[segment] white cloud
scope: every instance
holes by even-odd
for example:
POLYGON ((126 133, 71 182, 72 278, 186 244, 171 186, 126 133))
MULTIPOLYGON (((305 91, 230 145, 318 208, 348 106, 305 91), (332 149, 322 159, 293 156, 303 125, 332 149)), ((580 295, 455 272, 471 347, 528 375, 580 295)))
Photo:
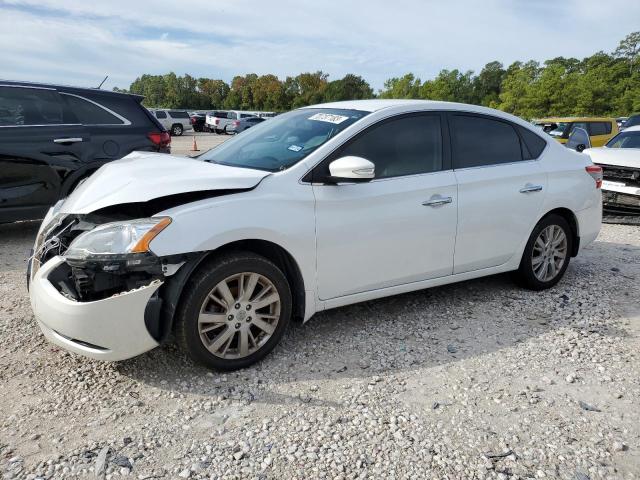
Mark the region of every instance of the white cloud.
POLYGON ((597 0, 538 1, 498 0, 473 1, 357 0, 352 1, 324 0, 309 2, 289 0, 214 2, 210 1, 172 2, 167 0, 91 2, 80 0, 8 0, 0 3, 0 54, 3 60, 3 77, 96 86, 106 73, 110 75, 108 86, 126 86, 141 73, 164 73, 169 71, 229 79, 236 73, 274 73, 282 77, 305 71, 323 70, 335 78, 350 72, 362 75, 376 87, 381 87, 384 79, 411 71, 423 78, 434 76, 441 68, 479 69, 487 62, 497 59, 507 64, 515 60, 544 59, 559 56, 587 56, 599 50, 612 51, 622 37, 639 27, 636 21, 640 16, 640 2, 629 3, 620 8, 609 8, 597 0))

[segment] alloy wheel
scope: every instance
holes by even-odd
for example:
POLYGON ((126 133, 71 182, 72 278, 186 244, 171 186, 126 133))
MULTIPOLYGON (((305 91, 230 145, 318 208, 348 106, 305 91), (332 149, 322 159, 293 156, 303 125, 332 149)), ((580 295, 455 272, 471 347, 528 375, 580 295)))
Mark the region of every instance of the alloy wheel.
POLYGON ((276 287, 266 276, 253 272, 244 272, 229 276, 217 284, 209 293, 202 304, 198 319, 198 332, 203 345, 215 356, 226 359, 237 359, 247 357, 261 348, 273 334, 280 319, 281 307, 281 299, 276 287))
POLYGON ((561 271, 567 255, 568 240, 565 232, 560 226, 552 224, 543 229, 539 234, 534 243, 532 253, 532 266, 535 277, 542 282, 548 282, 554 279, 561 271))

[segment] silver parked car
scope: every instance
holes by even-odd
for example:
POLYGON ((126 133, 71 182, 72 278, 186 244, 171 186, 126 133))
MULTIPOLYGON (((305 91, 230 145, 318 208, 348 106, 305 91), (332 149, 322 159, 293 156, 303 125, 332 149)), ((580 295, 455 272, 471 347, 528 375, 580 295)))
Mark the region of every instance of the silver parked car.
POLYGON ((158 120, 166 130, 170 132, 171 135, 177 136, 181 136, 185 130, 192 130, 191 120, 188 112, 184 110, 156 109, 150 111, 158 120))
POLYGON ((243 118, 239 120, 235 120, 230 123, 227 127, 227 133, 239 133, 266 120, 265 118, 253 117, 243 118))

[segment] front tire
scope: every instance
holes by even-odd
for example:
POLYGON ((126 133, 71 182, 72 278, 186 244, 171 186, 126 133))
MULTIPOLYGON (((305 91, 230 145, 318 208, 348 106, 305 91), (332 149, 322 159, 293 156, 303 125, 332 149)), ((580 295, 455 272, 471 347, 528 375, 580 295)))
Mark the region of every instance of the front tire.
POLYGON ((573 234, 567 221, 561 216, 553 214, 542 218, 534 229, 526 245, 519 268, 516 273, 516 279, 521 286, 529 289, 538 291, 550 288, 557 284, 563 276, 568 266, 573 246, 573 234))
POLYGON ((194 360, 209 368, 227 371, 248 367, 262 359, 278 344, 291 318, 292 306, 292 296, 286 277, 278 267, 266 258, 249 252, 229 252, 209 261, 194 274, 185 290, 186 295, 182 300, 177 314, 176 335, 179 345, 194 360))
POLYGON ((172 135, 177 136, 181 136, 183 133, 183 126, 179 124, 176 124, 175 126, 174 124, 171 130, 172 135))

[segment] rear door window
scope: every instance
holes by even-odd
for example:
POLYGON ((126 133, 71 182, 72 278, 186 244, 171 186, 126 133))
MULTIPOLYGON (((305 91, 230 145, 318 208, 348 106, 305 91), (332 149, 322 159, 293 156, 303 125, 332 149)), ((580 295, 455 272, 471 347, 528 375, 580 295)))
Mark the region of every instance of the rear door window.
POLYGON ((452 131, 453 156, 454 168, 468 168, 516 162, 523 160, 522 150, 519 137, 514 127, 508 122, 483 116, 459 114, 453 114, 451 123, 452 131))
POLYGON ((569 133, 566 138, 568 138, 573 132, 576 128, 580 128, 583 129, 588 132, 589 130, 589 126, 587 122, 573 122, 569 130, 569 133))
POLYGON ((65 108, 59 94, 54 90, 35 88, 9 87, 0 87, 0 126, 18 126, 51 125, 73 123, 70 119, 65 119, 65 108))
POLYGON ((188 112, 184 111, 169 111, 170 116, 173 118, 181 119, 185 119, 189 118, 188 112))
POLYGON ((594 136, 599 135, 605 135, 610 134, 612 130, 611 123, 605 122, 589 122, 589 126, 590 130, 589 131, 590 135, 594 136))
POLYGON ((519 126, 518 128, 521 137, 524 143, 523 147, 523 156, 525 160, 532 159, 537 159, 541 154, 547 144, 545 140, 538 135, 525 128, 519 126))
POLYGON ((63 93, 63 96, 69 107, 81 123, 85 125, 121 125, 125 123, 122 119, 110 112, 104 107, 100 106, 99 104, 77 96, 63 93))

